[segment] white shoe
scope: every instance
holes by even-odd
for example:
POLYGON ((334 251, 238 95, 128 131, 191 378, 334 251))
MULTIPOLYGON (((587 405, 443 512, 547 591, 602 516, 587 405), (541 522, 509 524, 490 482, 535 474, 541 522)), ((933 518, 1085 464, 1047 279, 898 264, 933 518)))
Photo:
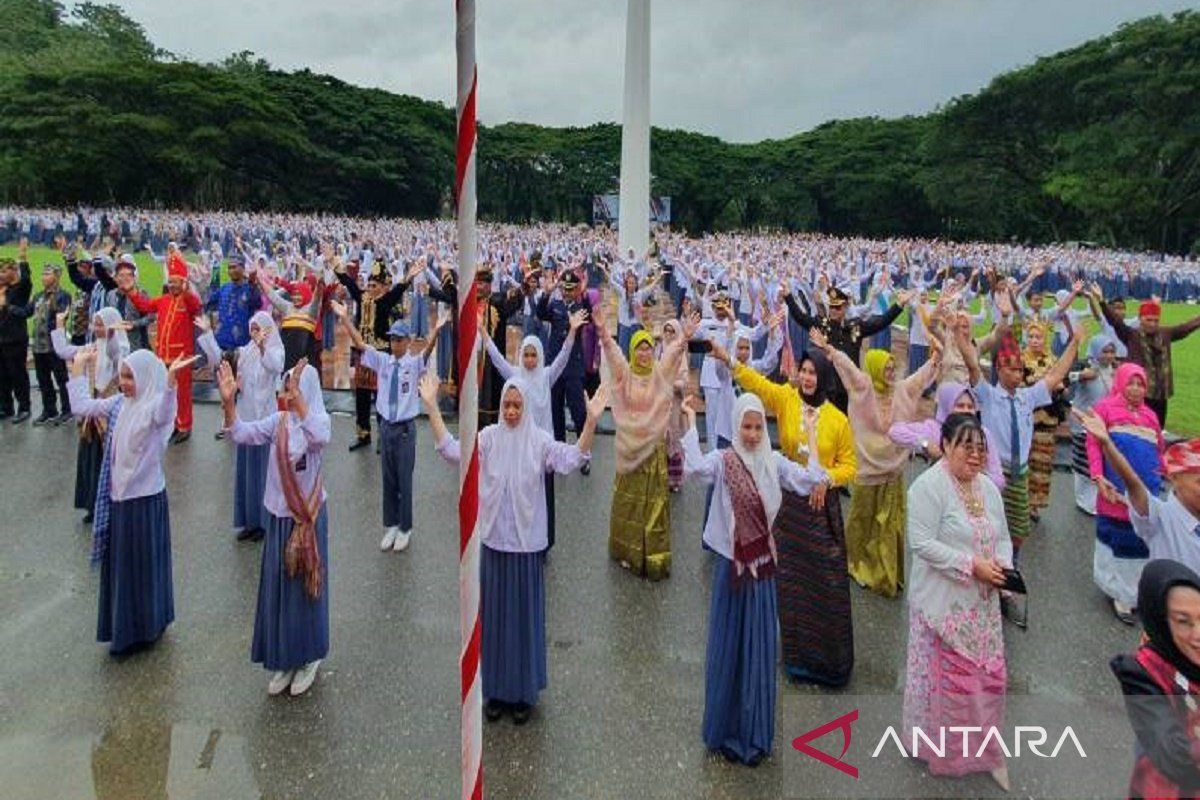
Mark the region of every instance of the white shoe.
POLYGON ((387 551, 391 549, 397 538, 399 531, 398 526, 391 526, 386 529, 385 534, 381 542, 380 547, 381 551, 387 551))
POLYGON ((411 532, 405 531, 399 531, 395 537, 393 549, 394 552, 401 552, 408 548, 411 535, 411 532))
POLYGON ((277 671, 272 676, 269 682, 267 690, 270 696, 276 696, 285 691, 292 682, 295 672, 293 671, 277 671))
POLYGON ((293 696, 299 696, 306 692, 314 682, 317 676, 320 660, 316 660, 307 664, 303 667, 295 672, 295 676, 291 684, 290 694, 293 696))

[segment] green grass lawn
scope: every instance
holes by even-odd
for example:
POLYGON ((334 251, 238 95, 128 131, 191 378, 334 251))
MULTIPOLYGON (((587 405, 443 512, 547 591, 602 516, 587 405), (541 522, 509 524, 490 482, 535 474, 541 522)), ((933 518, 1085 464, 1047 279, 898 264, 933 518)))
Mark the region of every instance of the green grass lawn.
MULTIPOLYGON (((1175 389, 1169 412, 1169 429, 1174 433, 1190 436, 1200 435, 1200 375, 1200 332, 1174 345, 1173 358, 1175 389)), ((134 255, 139 267, 140 284, 152 295, 159 294, 163 280, 163 268, 143 251, 134 255)), ((29 254, 35 293, 40 286, 40 273, 43 263, 62 264, 61 255, 50 247, 30 247, 29 254)), ((1200 305, 1164 304, 1162 324, 1175 324, 1200 314, 1200 305)), ((16 257, 17 246, 2 246, 0 256, 16 257)), ((1088 324, 1089 334, 1099 328, 1090 319, 1088 324)), ((64 283, 70 291, 74 289, 64 271, 64 283)), ((1086 311, 1086 303, 1078 301, 1075 306, 1086 311)), ((1130 314, 1136 308, 1136 304, 1130 303, 1130 314)))

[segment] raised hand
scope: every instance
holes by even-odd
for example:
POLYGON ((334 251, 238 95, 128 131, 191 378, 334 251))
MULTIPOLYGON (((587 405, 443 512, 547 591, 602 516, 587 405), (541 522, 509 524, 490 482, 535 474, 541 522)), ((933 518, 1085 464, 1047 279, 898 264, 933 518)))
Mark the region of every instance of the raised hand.
POLYGON ((591 320, 596 326, 602 329, 607 329, 606 322, 606 313, 603 302, 600 303, 593 306, 591 310, 591 320))
POLYGON ((817 349, 823 351, 827 351, 829 347, 828 340, 822 331, 815 326, 809 329, 809 340, 811 345, 817 349))
POLYGON ((1094 481, 1101 496, 1109 503, 1118 504, 1123 502, 1123 497, 1117 489, 1108 479, 1103 476, 1097 476, 1094 481))
POLYGON ((732 366, 730 357, 726 349, 717 341, 711 341, 711 348, 710 352, 711 356, 719 361, 723 362, 727 365, 732 366))
POLYGON ((693 311, 682 320, 681 319, 683 337, 686 342, 693 339, 700 325, 701 319, 701 314, 697 311, 693 311))
POLYGON ((586 309, 580 309, 570 314, 568 319, 570 331, 576 331, 588 322, 589 315, 586 309))
POLYGON ((610 394, 610 388, 607 382, 602 382, 595 392, 588 400, 586 406, 587 415, 589 419, 597 420, 602 416, 606 407, 607 407, 610 394))
POLYGON ((97 356, 96 345, 92 344, 78 348, 71 364, 71 373, 73 377, 80 377, 86 374, 91 364, 95 362, 97 356))
POLYGON ((338 319, 343 321, 348 318, 348 309, 345 303, 334 300, 330 301, 330 308, 338 319))
POLYGON ((681 408, 686 416, 689 428, 694 428, 696 424, 697 411, 695 407, 695 395, 688 395, 681 404, 681 408))
POLYGON ((167 370, 167 383, 168 387, 173 388, 177 385, 178 375, 179 371, 189 368, 199 359, 199 355, 193 355, 189 356, 179 355, 169 366, 167 370))
POLYGON ((1098 442, 1103 443, 1109 440, 1109 433, 1105 423, 1093 410, 1083 410, 1076 408, 1072 408, 1071 413, 1090 435, 1091 434, 1098 442))
POLYGON ((68 315, 68 311, 61 311, 56 316, 56 328, 65 332, 68 315))
POLYGON ((222 360, 218 366, 216 377, 217 386, 221 400, 223 405, 231 405, 234 401, 238 386, 231 365, 226 361, 222 360))
POLYGON ((202 333, 210 333, 212 329, 211 322, 206 314, 201 313, 193 319, 194 326, 202 333))
POLYGON ((423 402, 427 408, 436 408, 439 394, 440 384, 431 372, 427 371, 422 375, 418 385, 418 392, 423 402))

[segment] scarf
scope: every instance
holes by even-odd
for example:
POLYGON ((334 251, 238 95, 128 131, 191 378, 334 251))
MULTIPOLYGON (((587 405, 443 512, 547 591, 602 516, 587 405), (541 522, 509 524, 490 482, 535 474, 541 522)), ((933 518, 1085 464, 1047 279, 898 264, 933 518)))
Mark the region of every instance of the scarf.
POLYGON ((733 565, 738 578, 747 567, 754 578, 767 577, 774 571, 775 555, 775 542, 769 534, 785 495, 779 487, 779 473, 766 431, 753 451, 742 442, 742 420, 745 415, 755 411, 762 416, 764 426, 767 421, 767 412, 758 396, 746 391, 733 402, 733 447, 725 452, 725 474, 733 517, 733 565))
POLYGON ((1188 679, 1194 682, 1200 682, 1200 666, 1190 661, 1176 646, 1172 637, 1167 616, 1167 597, 1171 589, 1177 586, 1188 586, 1200 591, 1200 577, 1194 571, 1180 563, 1172 560, 1159 559, 1149 562, 1143 570, 1138 589, 1138 608, 1148 640, 1146 646, 1168 662, 1188 679))
POLYGON ((294 522, 285 547, 284 561, 288 579, 302 576, 306 593, 313 601, 320 597, 323 585, 320 555, 316 539, 316 522, 320 511, 322 492, 322 479, 318 476, 308 497, 303 497, 295 470, 298 457, 293 459, 292 433, 289 424, 290 414, 285 411, 280 413, 274 448, 277 468, 284 497, 294 522))
POLYGON ((478 528, 482 537, 490 534, 506 498, 511 505, 518 539, 523 549, 528 547, 525 532, 532 530, 538 507, 544 507, 545 451, 552 437, 536 425, 531 413, 528 387, 522 379, 514 377, 507 380, 501 391, 502 400, 511 389, 517 391, 524 399, 523 412, 516 425, 510 426, 502 419, 497 423, 486 427, 479 434, 481 449, 488 454, 480 463, 479 507, 480 513, 478 528))
POLYGON ((124 497, 127 487, 141 461, 143 452, 154 447, 165 447, 172 430, 168 425, 160 432, 161 440, 156 442, 147 438, 154 429, 154 414, 161 404, 167 388, 167 371, 161 360, 148 350, 138 350, 130 354, 124 361, 134 375, 134 396, 121 403, 121 412, 116 418, 109 444, 108 451, 111 462, 111 489, 113 494, 124 497))
POLYGON ((111 466, 112 434, 125 397, 118 397, 107 415, 107 423, 105 427, 103 451, 93 512, 93 532, 90 562, 94 567, 101 563, 107 551, 109 539, 111 512, 111 466))
POLYGON ((639 330, 634 333, 630 342, 628 354, 629 366, 634 375, 641 377, 645 377, 651 375, 653 371, 653 363, 644 367, 638 367, 635 356, 638 346, 643 343, 647 343, 653 348, 654 343, 653 336, 644 330, 639 330))
POLYGON ((552 412, 550 390, 550 381, 545 369, 545 360, 543 344, 537 335, 529 335, 524 338, 518 351, 519 356, 520 376, 523 382, 521 389, 525 404, 525 411, 537 426, 552 433, 552 412), (524 369, 524 353, 527 348, 533 348, 536 352, 536 366, 532 369, 524 369))
POLYGON ((103 393, 118 376, 120 364, 130 352, 130 345, 126 332, 115 328, 122 320, 120 313, 115 308, 105 307, 94 316, 102 323, 104 330, 104 338, 97 342, 97 355, 93 380, 93 389, 97 392, 103 393))
MULTIPOLYGON (((817 384, 813 395, 806 395, 802 392, 798 392, 804 404, 812 408, 820 408, 826 400, 827 393, 826 388, 829 384, 829 362, 822 356, 816 353, 808 352, 802 352, 798 361, 798 368, 802 367, 807 362, 811 363, 817 375, 817 384)), ((786 346, 790 348, 790 343, 786 346)))
POLYGON ((889 352, 881 349, 869 349, 866 354, 864 361, 864 370, 870 378, 876 394, 881 397, 891 394, 892 386, 885 377, 885 371, 888 364, 892 362, 893 358, 889 352))
POLYGON ((753 474, 736 450, 726 448, 721 455, 724 461, 724 478, 730 499, 733 516, 733 558, 735 570, 735 579, 742 579, 747 571, 755 581, 774 575, 776 557, 775 544, 771 535, 763 500, 753 474))

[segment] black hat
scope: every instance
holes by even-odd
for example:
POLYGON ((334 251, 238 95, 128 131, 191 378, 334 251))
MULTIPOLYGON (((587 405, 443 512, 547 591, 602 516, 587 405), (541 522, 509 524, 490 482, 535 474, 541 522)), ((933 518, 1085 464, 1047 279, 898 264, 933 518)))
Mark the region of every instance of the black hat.
POLYGON ((578 273, 573 270, 569 270, 562 276, 561 283, 564 288, 571 289, 576 288, 580 285, 581 281, 578 273))
POLYGON ((829 289, 827 295, 829 307, 840 307, 846 305, 849 300, 849 296, 835 285, 829 289))
POLYGON ((368 275, 368 281, 385 282, 386 269, 384 261, 381 258, 380 260, 376 260, 368 275))

